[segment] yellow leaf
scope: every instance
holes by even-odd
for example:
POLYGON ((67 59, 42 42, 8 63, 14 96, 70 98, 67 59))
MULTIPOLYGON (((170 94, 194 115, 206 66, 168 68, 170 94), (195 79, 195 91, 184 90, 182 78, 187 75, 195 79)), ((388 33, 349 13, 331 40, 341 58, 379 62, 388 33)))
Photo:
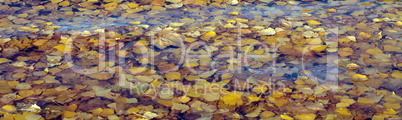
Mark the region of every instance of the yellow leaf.
POLYGON ((264 111, 260 113, 260 117, 263 118, 267 118, 275 116, 275 113, 274 113, 270 111, 264 111))
POLYGON ((382 104, 387 108, 396 109, 400 109, 401 105, 400 107, 400 103, 387 103, 389 102, 382 104))
POLYGON ((68 1, 64 1, 58 4, 61 6, 64 6, 65 7, 69 5, 71 3, 68 1))
POLYGON ((140 5, 134 2, 130 2, 132 3, 128 3, 127 6, 131 8, 134 8, 139 6, 140 5))
POLYGON ((172 22, 174 23, 170 23, 169 26, 172 27, 179 27, 185 24, 186 23, 176 23, 172 22))
POLYGON ((113 2, 111 3, 109 3, 104 5, 105 9, 105 10, 112 11, 117 8, 118 4, 113 2))
POLYGON ((341 99, 341 102, 350 104, 354 104, 355 102, 355 100, 353 99, 348 99, 344 98, 346 99, 341 99))
POLYGON ((372 49, 368 49, 366 52, 366 53, 374 55, 380 55, 384 52, 380 49, 378 48, 374 48, 372 49))
POLYGON ((346 108, 339 108, 335 111, 341 115, 347 116, 351 116, 352 115, 348 109, 346 108))
POLYGON ((124 57, 130 53, 126 51, 116 51, 116 55, 119 57, 124 57))
POLYGON ((315 20, 309 20, 308 19, 307 24, 311 26, 321 25, 322 23, 315 20))
POLYGON ((165 77, 167 80, 171 81, 172 80, 176 80, 181 79, 181 74, 178 72, 170 72, 166 74, 165 77))
POLYGON ((387 114, 394 115, 398 113, 393 109, 387 109, 382 113, 387 114))
POLYGON ((145 82, 147 82, 148 83, 153 81, 153 78, 149 76, 135 76, 133 77, 140 81, 145 82))
POLYGON ((254 86, 252 89, 252 91, 258 94, 264 93, 264 92, 268 90, 268 88, 264 85, 256 85, 258 86, 254 86))
POLYGON ((281 119, 286 120, 293 120, 295 119, 285 114, 281 115, 280 114, 281 119))
POLYGON ((55 48, 59 51, 69 52, 73 50, 72 47, 72 45, 59 44, 59 45, 52 47, 55 48))
POLYGON ((132 21, 128 22, 130 25, 136 25, 141 24, 141 21, 132 21))
POLYGON ((341 48, 338 53, 341 57, 344 57, 348 56, 353 55, 353 49, 349 48, 341 48))
POLYGON ((301 114, 294 116, 296 119, 301 120, 314 120, 316 117, 316 115, 312 113, 307 113, 309 114, 301 114))
POLYGON ((0 64, 10 62, 12 61, 6 58, 0 58, 0 64))
POLYGON ((182 113, 190 109, 190 107, 188 105, 182 104, 173 103, 172 108, 170 109, 174 110, 178 110, 182 112, 180 113, 182 113))
POLYGON ((61 2, 63 0, 50 0, 51 2, 55 4, 61 2))
POLYGON ((312 50, 316 52, 320 52, 326 50, 327 46, 325 45, 312 45, 311 47, 310 45, 310 50, 312 50))
POLYGON ((145 71, 147 69, 143 67, 131 67, 129 70, 131 74, 137 74, 145 71))
POLYGON ((387 52, 391 51, 396 52, 401 51, 401 47, 397 47, 392 45, 384 45, 384 51, 388 51, 387 52))
POLYGON ((191 89, 187 94, 187 96, 191 97, 195 97, 196 98, 201 96, 202 94, 195 90, 196 89, 191 89))
POLYGON ((201 78, 207 78, 213 75, 213 73, 214 75, 217 70, 216 69, 214 70, 208 71, 203 73, 199 75, 201 78))
POLYGON ((113 77, 113 74, 106 72, 98 72, 100 73, 96 73, 88 75, 86 76, 93 78, 94 79, 105 80, 109 79, 113 77))
POLYGON ((228 15, 239 15, 239 12, 237 11, 231 11, 233 12, 229 12, 228 15))
POLYGON ((361 82, 364 81, 368 81, 368 79, 366 75, 359 74, 355 74, 352 76, 352 80, 355 81, 361 82))
POLYGON ((126 112, 128 113, 126 114, 131 114, 139 112, 139 109, 135 107, 131 107, 133 108, 129 108, 126 112))
POLYGON ((390 75, 393 77, 398 78, 402 78, 402 72, 397 70, 394 70, 392 74, 390 75))
POLYGON ((259 97, 254 94, 251 95, 246 98, 248 98, 250 102, 249 103, 257 101, 261 100, 260 99, 260 97, 259 97))
POLYGON ((184 103, 186 103, 190 101, 192 99, 190 97, 186 96, 181 96, 183 97, 178 97, 178 101, 184 103))
POLYGON ((202 35, 203 40, 208 40, 218 35, 216 33, 215 31, 208 31, 210 32, 205 32, 207 33, 203 34, 203 37, 202 35))
POLYGON ((48 40, 47 40, 41 39, 43 40, 36 40, 33 44, 33 45, 38 46, 44 45, 48 40))
POLYGON ((221 96, 221 100, 225 103, 223 104, 230 105, 235 105, 239 106, 243 104, 242 97, 241 99, 242 94, 241 92, 237 92, 235 91, 230 93, 226 95, 225 94, 222 98, 221 96))
POLYGON ((1 108, 5 111, 10 112, 16 112, 17 110, 17 108, 15 106, 11 105, 5 105, 1 108))
POLYGON ((359 97, 357 101, 359 103, 373 103, 373 100, 369 98, 361 97, 359 97))
POLYGON ((398 21, 394 24, 400 27, 402 27, 402 22, 400 21, 398 21))
POLYGON ((360 32, 358 36, 360 38, 370 38, 373 37, 369 34, 365 32, 360 32))

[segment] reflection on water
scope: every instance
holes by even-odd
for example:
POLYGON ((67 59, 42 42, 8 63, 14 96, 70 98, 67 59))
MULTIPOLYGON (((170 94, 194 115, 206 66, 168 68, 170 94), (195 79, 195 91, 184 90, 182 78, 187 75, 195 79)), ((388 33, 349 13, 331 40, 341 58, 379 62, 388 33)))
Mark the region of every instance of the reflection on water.
POLYGON ((0 61, 0 117, 7 119, 171 119, 299 119, 371 119, 376 120, 401 118, 400 106, 402 91, 401 85, 402 73, 401 15, 400 2, 355 1, 281 1, 253 0, 220 2, 216 0, 204 5, 201 1, 183 0, 156 0, 146 4, 141 0, 136 2, 103 0, 71 1, 43 1, 36 3, 26 1, 21 4, 7 0, 0 0, 0 48, 1 52, 0 61))

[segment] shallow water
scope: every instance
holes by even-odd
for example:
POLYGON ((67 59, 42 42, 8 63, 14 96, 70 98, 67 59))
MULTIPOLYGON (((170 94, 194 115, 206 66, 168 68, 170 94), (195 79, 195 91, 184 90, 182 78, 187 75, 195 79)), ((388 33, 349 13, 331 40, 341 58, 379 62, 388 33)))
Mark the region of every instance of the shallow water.
POLYGON ((0 118, 17 119, 31 117, 41 119, 214 119, 320 119, 401 119, 402 71, 402 16, 402 2, 380 2, 371 0, 335 2, 331 1, 291 2, 276 1, 268 3, 258 1, 250 3, 240 2, 237 6, 224 3, 203 5, 188 4, 178 9, 163 9, 172 3, 166 2, 166 6, 152 8, 154 5, 140 5, 134 9, 145 9, 139 12, 129 13, 123 9, 127 2, 121 2, 116 10, 105 10, 106 2, 87 5, 87 3, 73 2, 65 7, 48 2, 43 2, 38 5, 11 3, 6 0, 0 0, 2 4, 0 19, 0 56, 0 107, 0 118), (29 11, 35 6, 45 5, 46 10, 29 11), (51 5, 55 5, 59 9, 51 10, 51 5), (71 10, 73 14, 65 15, 71 10), (238 15, 231 14, 238 11, 238 15))

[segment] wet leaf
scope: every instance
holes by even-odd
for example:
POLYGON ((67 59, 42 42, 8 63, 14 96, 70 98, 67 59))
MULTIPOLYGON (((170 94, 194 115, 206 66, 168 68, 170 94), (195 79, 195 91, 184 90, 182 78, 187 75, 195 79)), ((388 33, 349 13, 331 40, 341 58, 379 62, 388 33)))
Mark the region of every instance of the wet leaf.
POLYGON ((221 100, 225 103, 223 104, 230 105, 235 105, 239 106, 243 104, 242 97, 241 99, 242 93, 240 92, 232 92, 228 93, 228 94, 221 97, 221 100))
POLYGON ((172 108, 172 110, 178 110, 182 112, 180 113, 182 113, 190 109, 190 107, 188 105, 182 104, 173 103, 172 108))

